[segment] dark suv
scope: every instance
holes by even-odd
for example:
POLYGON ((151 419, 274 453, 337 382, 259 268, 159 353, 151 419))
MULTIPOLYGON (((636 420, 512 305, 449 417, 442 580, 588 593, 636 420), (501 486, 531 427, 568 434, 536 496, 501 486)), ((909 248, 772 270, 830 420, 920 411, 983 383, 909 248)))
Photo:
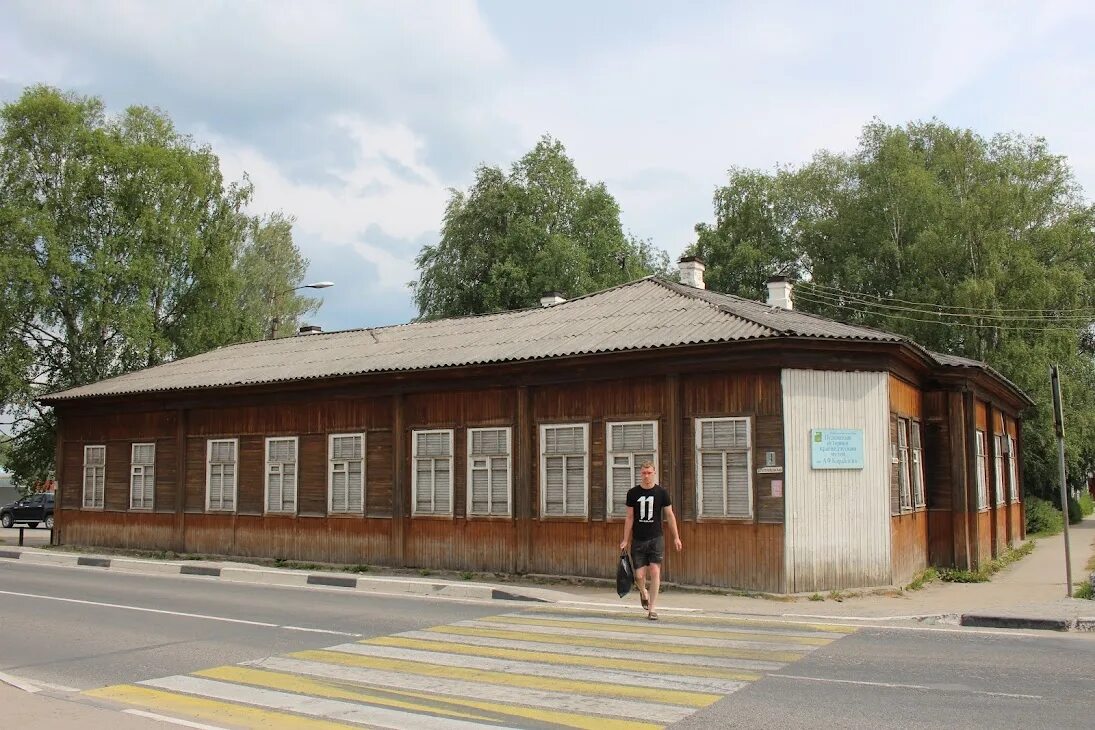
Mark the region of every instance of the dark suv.
POLYGON ((52 529, 54 521, 54 493, 37 493, 24 498, 0 508, 0 525, 5 528, 9 528, 18 523, 25 523, 33 529, 43 522, 46 528, 52 529))

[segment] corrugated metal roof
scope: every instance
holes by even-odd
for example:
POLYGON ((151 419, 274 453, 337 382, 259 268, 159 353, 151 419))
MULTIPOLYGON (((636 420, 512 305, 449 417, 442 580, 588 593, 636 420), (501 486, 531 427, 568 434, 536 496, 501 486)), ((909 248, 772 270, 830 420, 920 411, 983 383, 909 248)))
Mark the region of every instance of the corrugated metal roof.
POLYGON ((903 338, 881 331, 841 324, 819 317, 649 277, 549 307, 413 323, 387 327, 305 335, 236 345, 42 397, 43 402, 103 396, 273 383, 383 372, 421 370, 695 344, 797 336, 900 342, 903 338))

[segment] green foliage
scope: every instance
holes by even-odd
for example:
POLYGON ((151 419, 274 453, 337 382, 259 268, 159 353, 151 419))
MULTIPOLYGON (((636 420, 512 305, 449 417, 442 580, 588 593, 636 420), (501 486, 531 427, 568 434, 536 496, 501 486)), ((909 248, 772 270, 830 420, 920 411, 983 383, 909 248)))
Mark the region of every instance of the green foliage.
POLYGON ((1081 506, 1079 502, 1075 497, 1069 496, 1067 501, 1068 519, 1070 525, 1080 523, 1083 519, 1084 514, 1081 506))
POLYGON ((907 336, 929 349, 984 360, 1027 392, 1038 404, 1025 415, 1023 459, 1026 492, 1049 497, 1058 485, 1048 372, 1051 362, 1061 366, 1066 416, 1068 474, 1087 474, 1095 468, 1095 205, 1086 201, 1065 159, 1051 153, 1044 139, 1000 134, 989 139, 933 121, 897 127, 874 121, 864 128, 857 151, 844 156, 821 151, 806 165, 767 172, 733 169, 714 197, 714 223, 697 225, 697 242, 687 253, 702 256, 708 265, 706 278, 713 289, 755 298, 764 296, 766 278, 779 273, 802 279, 794 294, 798 308, 855 324, 878 327, 907 336), (964 316, 939 316, 942 307, 964 316))
POLYGON ((1086 491, 1081 493, 1081 496, 1077 499, 1081 512, 1081 514, 1086 517, 1095 514, 1095 500, 1089 492, 1086 491))
POLYGON ((1025 500, 1026 530, 1027 535, 1052 535, 1061 532, 1064 528, 1062 512, 1049 501, 1028 495, 1025 500))
MULTIPOLYGON (((290 219, 277 216, 257 222, 243 211, 252 193, 249 182, 226 184, 213 151, 177 131, 164 112, 135 106, 111 118, 100 101, 38 85, 0 109, 0 408, 14 416, 11 466, 16 482, 25 485, 51 476, 55 427, 47 411, 33 402, 42 393, 85 384, 242 340, 262 337, 271 309, 253 305, 266 292, 293 288, 300 280, 304 266, 289 236, 290 219), (263 266, 271 248, 285 256, 276 266, 263 266)), ((311 306, 309 301, 290 296, 278 302, 289 320, 311 306)))
POLYGON ((624 234, 620 222, 618 205, 602 183, 591 184, 582 178, 560 142, 545 136, 530 152, 513 165, 508 175, 497 167, 480 166, 475 182, 468 191, 452 191, 445 213, 440 242, 425 246, 416 259, 420 278, 412 284, 421 318, 432 318, 485 313, 536 306, 543 291, 562 291, 566 297, 575 297, 668 269, 668 258, 649 243, 624 234))
POLYGON ((1079 584, 1073 595, 1077 599, 1095 600, 1095 585, 1093 585, 1092 581, 1088 580, 1079 584))
POLYGON ((1033 551, 1035 544, 1034 540, 1029 540, 1017 548, 1008 548, 998 557, 984 564, 976 570, 971 570, 948 568, 942 568, 938 570, 939 579, 945 582, 964 583, 974 583, 985 582, 991 579, 991 576, 1013 563, 1028 555, 1033 551))
POLYGON ((939 579, 939 571, 934 567, 930 567, 917 574, 909 584, 904 588, 909 591, 914 591, 922 589, 924 585, 934 582, 939 579))
POLYGON ((808 597, 808 600, 816 602, 824 601, 826 599, 820 594, 815 592, 808 597))

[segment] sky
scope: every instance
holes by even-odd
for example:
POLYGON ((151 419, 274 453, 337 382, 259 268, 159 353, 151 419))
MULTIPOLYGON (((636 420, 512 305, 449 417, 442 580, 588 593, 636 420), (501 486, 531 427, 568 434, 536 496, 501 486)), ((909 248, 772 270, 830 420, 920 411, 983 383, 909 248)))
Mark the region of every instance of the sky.
POLYGON ((562 141, 584 178, 604 182, 621 206, 624 228, 677 258, 695 238, 694 225, 713 218, 712 195, 731 167, 769 168, 805 163, 817 150, 852 151, 862 127, 874 117, 892 125, 933 118, 985 134, 1012 132, 1045 137, 1052 151, 1068 158, 1089 200, 1095 195, 1095 147, 1090 136, 1095 104, 1095 2, 690 2, 450 1, 348 2, 72 0, 0 0, 0 102, 15 100, 26 86, 39 83, 102 98, 111 112, 133 105, 158 106, 198 142, 213 146, 228 181, 248 175, 255 187, 253 213, 285 212, 296 217, 295 240, 310 263, 307 281, 332 280, 336 286, 315 292, 325 303, 309 322, 330 330, 400 323, 417 315, 408 285, 417 276, 413 260, 423 246, 437 241, 450 190, 468 188, 479 164, 508 167, 547 133, 562 141))

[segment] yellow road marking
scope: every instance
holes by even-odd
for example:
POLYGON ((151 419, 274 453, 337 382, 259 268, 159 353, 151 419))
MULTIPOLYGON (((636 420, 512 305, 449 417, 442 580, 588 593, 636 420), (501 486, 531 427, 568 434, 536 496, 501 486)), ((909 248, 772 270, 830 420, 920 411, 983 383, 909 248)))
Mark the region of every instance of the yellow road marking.
POLYGON ((631 651, 640 650, 645 653, 657 653, 704 656, 712 656, 782 662, 792 662, 803 658, 806 654, 794 652, 696 646, 680 646, 576 636, 561 636, 546 634, 531 635, 527 632, 454 626, 439 626, 427 630, 436 633, 518 640, 552 644, 570 645, 631 651))
POLYGON ((464 706, 494 713, 536 720, 588 730, 660 730, 665 726, 631 720, 615 720, 603 717, 566 712, 559 712, 503 703, 452 697, 408 690, 390 690, 394 693, 406 696, 464 706))
POLYGON ((83 695, 149 709, 169 712, 219 723, 229 723, 258 730, 360 730, 360 726, 315 719, 282 712, 267 710, 220 701, 206 699, 135 685, 114 685, 84 692, 83 695))
POLYGON ((401 709, 419 713, 427 713, 472 720, 492 722, 495 718, 453 711, 425 704, 407 702, 361 691, 348 690, 331 683, 285 673, 234 666, 225 666, 194 672, 193 675, 227 682, 257 686, 312 696, 351 701, 401 709))
POLYGON ((571 620, 542 619, 513 616, 495 616, 477 620, 492 623, 564 628, 635 634, 641 634, 653 641, 662 636, 669 636, 734 640, 767 643, 795 644, 814 646, 823 646, 832 642, 835 638, 825 637, 806 637, 761 633, 715 631, 667 626, 659 626, 655 631, 649 626, 611 624, 571 620))
POLYGON ((393 636, 386 636, 361 641, 362 644, 434 651, 483 657, 529 661, 559 665, 570 665, 611 669, 658 672, 678 675, 731 680, 747 682, 759 680, 763 675, 751 672, 662 662, 651 662, 644 658, 626 659, 550 653, 503 648, 487 647, 440 641, 431 641, 393 636))
POLYGON ((721 694, 659 689, 653 694, 651 688, 517 674, 510 674, 494 671, 437 665, 412 661, 371 657, 334 651, 308 650, 289 654, 291 658, 347 666, 410 673, 414 675, 482 682, 501 685, 566 693, 647 700, 690 707, 705 707, 720 699, 721 694))
MULTIPOLYGON (((675 615, 662 613, 660 625, 689 624, 721 625, 804 631, 814 631, 844 634, 851 634, 859 630, 854 626, 813 623, 802 623, 789 619, 785 621, 777 621, 761 619, 737 618, 714 616, 700 616, 675 615)), ((637 616, 635 611, 628 612, 621 611, 595 614, 600 617, 629 619, 638 622, 647 620, 642 612, 637 616)), ((546 607, 535 611, 539 613, 547 613, 565 616, 585 615, 576 613, 571 609, 546 607)))

